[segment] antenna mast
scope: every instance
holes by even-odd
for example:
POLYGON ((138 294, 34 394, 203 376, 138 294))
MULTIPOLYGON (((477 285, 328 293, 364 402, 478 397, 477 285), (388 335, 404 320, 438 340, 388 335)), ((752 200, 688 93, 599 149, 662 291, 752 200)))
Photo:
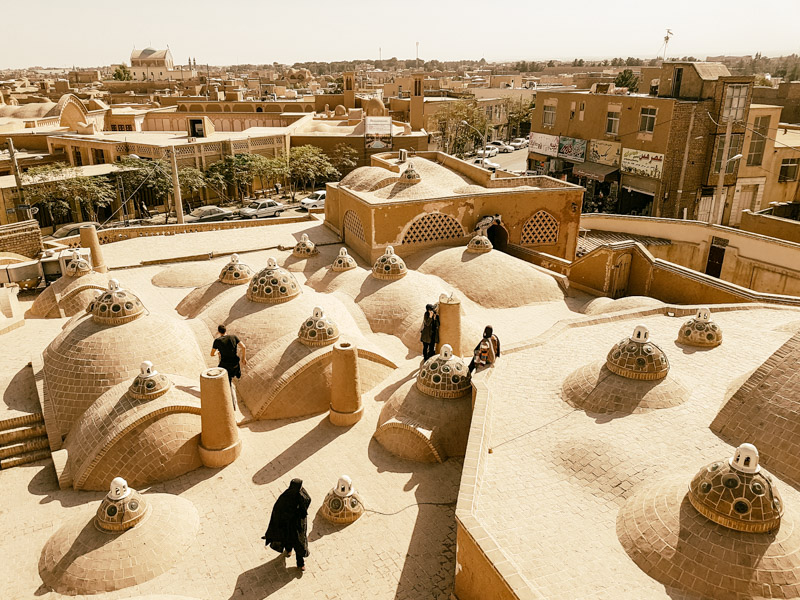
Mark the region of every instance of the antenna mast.
POLYGON ((664 38, 664 48, 663 61, 666 61, 667 55, 667 47, 670 39, 673 34, 673 33, 670 29, 666 29, 666 34, 664 38))

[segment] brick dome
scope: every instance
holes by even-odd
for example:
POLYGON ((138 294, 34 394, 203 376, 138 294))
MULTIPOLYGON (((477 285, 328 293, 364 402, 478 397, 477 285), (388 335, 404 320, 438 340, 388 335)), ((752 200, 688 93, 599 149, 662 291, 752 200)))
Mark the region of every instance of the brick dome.
POLYGON ((423 393, 439 398, 456 398, 466 395, 471 389, 471 378, 467 367, 462 358, 453 355, 451 346, 446 344, 441 347, 441 353, 429 358, 419 370, 416 381, 416 387, 423 393))
POLYGON ((677 342, 686 345, 701 347, 716 347, 722 343, 722 332, 719 326, 711 320, 711 314, 709 308, 700 308, 695 316, 684 323, 678 333, 677 342))
POLYGON ((358 266, 356 262, 348 253, 347 248, 341 247, 338 255, 331 266, 331 269, 335 272, 342 272, 354 269, 358 266))
POLYGON ((403 259, 396 255, 392 246, 387 246, 383 255, 377 259, 373 267, 372 272, 373 277, 385 280, 395 280, 400 279, 407 274, 407 268, 403 259))
POLYGON ((79 277, 88 274, 92 271, 92 267, 86 259, 81 256, 77 250, 74 249, 71 260, 67 263, 64 275, 71 277, 79 277))
POLYGON ((474 253, 485 253, 491 251, 493 248, 493 246, 488 238, 485 235, 479 234, 473 237, 469 242, 467 248, 468 251, 474 253))
POLYGON ((293 249, 293 256, 300 258, 305 258, 319 254, 319 252, 316 247, 315 243, 310 240, 307 234, 302 234, 301 240, 297 242, 293 249))
POLYGON ((127 481, 120 477, 115 477, 111 482, 109 492, 102 501, 96 512, 95 523, 102 530, 112 532, 120 532, 130 529, 138 524, 149 514, 150 508, 149 504, 139 492, 128 487, 127 481))
POLYGON ((363 502, 353 486, 351 478, 343 474, 339 479, 336 486, 327 494, 322 504, 320 511, 323 517, 330 522, 337 524, 348 524, 353 522, 359 518, 364 512, 364 507, 363 502))
POLYGON ((267 267, 253 277, 248 288, 247 295, 248 300, 259 303, 274 304, 286 302, 301 294, 301 289, 293 274, 287 270, 278 266, 275 258, 271 257, 267 259, 267 267))
POLYGON ((111 279, 105 292, 98 295, 88 306, 86 310, 91 313, 94 321, 101 324, 114 325, 127 323, 136 319, 145 314, 146 310, 139 298, 131 292, 120 287, 118 280, 111 279))
POLYGON ((239 262, 238 254, 232 254, 230 261, 221 271, 218 278, 219 282, 230 285, 237 285, 244 284, 250 281, 253 276, 252 269, 246 264, 239 262))
POLYGON ((128 393, 134 398, 142 400, 149 400, 157 398, 169 391, 171 384, 169 378, 165 375, 156 371, 153 365, 150 361, 145 361, 140 366, 140 374, 134 379, 129 388, 128 393))
POLYGON ((323 346, 335 343, 338 339, 340 334, 339 329, 334 321, 324 314, 323 308, 315 307, 312 315, 303 322, 298 333, 298 339, 304 344, 308 346, 323 346))
POLYGON ((610 350, 607 356, 606 365, 611 372, 630 379, 652 380, 665 378, 669 370, 669 362, 663 350, 649 340, 649 330, 645 327, 640 325, 635 328, 631 336, 623 339, 610 350))

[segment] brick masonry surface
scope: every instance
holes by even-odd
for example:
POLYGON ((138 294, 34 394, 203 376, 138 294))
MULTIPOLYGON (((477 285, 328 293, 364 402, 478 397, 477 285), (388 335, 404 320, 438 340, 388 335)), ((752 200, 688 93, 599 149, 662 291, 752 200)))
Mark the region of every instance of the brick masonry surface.
POLYGON ((22 222, 0 226, 0 252, 11 252, 31 258, 36 258, 42 249, 41 231, 36 221, 24 221, 22 222))

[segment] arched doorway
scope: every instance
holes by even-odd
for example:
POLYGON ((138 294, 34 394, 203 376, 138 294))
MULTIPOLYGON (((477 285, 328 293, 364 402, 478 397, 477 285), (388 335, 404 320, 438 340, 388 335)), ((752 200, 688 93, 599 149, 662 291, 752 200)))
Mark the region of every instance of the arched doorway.
POLYGON ((502 225, 494 224, 487 231, 487 236, 495 249, 505 252, 507 250, 508 240, 508 233, 502 225))

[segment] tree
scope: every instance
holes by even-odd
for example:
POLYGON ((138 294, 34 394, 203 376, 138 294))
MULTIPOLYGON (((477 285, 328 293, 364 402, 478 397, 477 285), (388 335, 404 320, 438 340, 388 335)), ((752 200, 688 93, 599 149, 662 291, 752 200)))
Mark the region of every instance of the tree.
POLYGON ((522 137, 524 129, 530 130, 530 126, 531 112, 534 108, 532 100, 527 100, 520 97, 519 99, 510 101, 508 107, 507 116, 509 131, 509 137, 522 137))
POLYGON ((343 142, 335 146, 330 160, 334 168, 343 175, 348 173, 355 168, 358 163, 359 152, 351 146, 343 142))
POLYGON ((443 103, 444 104, 435 115, 441 145, 444 152, 463 158, 466 152, 476 145, 483 144, 483 133, 486 129, 487 119, 485 111, 472 102, 464 100, 459 101, 443 103), (464 120, 471 126, 463 125, 464 120))
POLYGON ((195 167, 184 167, 179 169, 178 176, 183 200, 191 205, 188 201, 194 198, 196 194, 207 186, 203 172, 195 167))
POLYGON ((619 73, 615 79, 614 83, 616 87, 625 87, 631 92, 635 93, 638 90, 639 78, 633 74, 632 70, 628 69, 624 69, 621 73, 619 73))
POLYGON ((29 199, 47 213, 51 220, 61 219, 71 214, 71 207, 68 201, 64 181, 71 171, 76 171, 64 163, 54 163, 54 164, 32 167, 22 174, 22 180, 26 185, 26 192, 29 199))
POLYGON ((233 188, 235 197, 239 199, 243 197, 255 178, 263 168, 264 156, 244 153, 233 156, 229 155, 209 166, 206 172, 206 179, 217 189, 233 188))
POLYGON ((319 147, 311 145, 305 145, 291 148, 288 158, 288 175, 290 179, 292 199, 294 199, 298 184, 302 184, 304 191, 310 183, 313 190, 317 181, 330 181, 340 177, 339 171, 333 166, 328 158, 319 147))
POLYGON ((115 186, 105 177, 92 177, 80 175, 80 171, 63 163, 57 163, 29 169, 22 177, 34 186, 29 192, 29 197, 47 211, 50 217, 64 217, 70 214, 74 208, 76 213, 81 208, 91 220, 96 222, 98 209, 110 205, 116 197, 115 186))
POLYGON ((132 75, 130 71, 126 65, 122 64, 115 68, 113 75, 113 79, 120 81, 128 81, 132 80, 132 75))
POLYGON ((145 189, 149 190, 157 202, 167 205, 169 196, 173 191, 173 185, 171 171, 171 165, 163 159, 149 160, 130 156, 126 156, 121 159, 120 163, 123 169, 120 173, 124 186, 126 197, 132 197, 139 191, 145 189))

